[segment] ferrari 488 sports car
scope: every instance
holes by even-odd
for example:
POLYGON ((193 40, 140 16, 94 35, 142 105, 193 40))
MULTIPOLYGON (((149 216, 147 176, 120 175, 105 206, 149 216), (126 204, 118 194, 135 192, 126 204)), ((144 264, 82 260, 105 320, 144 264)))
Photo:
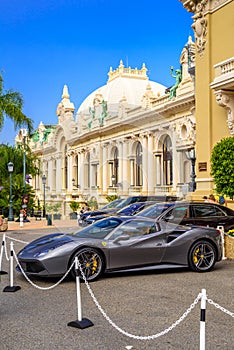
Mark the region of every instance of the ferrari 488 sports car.
MULTIPOLYGON (((220 231, 213 228, 184 226, 163 222, 157 222, 153 219, 132 217, 107 217, 73 234, 68 235, 59 233, 47 235, 31 242, 18 253, 19 264, 26 274, 38 276, 61 276, 66 273, 77 256, 85 277, 89 281, 95 280, 105 272, 142 270, 155 269, 157 265, 184 267, 189 266, 193 271, 204 272, 211 270, 217 261, 221 261, 222 255, 221 236, 220 231)), ((76 270, 72 267, 71 273, 74 278, 76 270)))

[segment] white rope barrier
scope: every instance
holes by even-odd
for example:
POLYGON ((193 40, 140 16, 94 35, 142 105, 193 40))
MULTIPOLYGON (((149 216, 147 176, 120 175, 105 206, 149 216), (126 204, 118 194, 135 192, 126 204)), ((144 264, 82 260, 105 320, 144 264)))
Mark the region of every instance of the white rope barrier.
POLYGON ((122 329, 111 320, 99 303, 94 295, 93 291, 92 291, 86 278, 81 267, 80 263, 79 262, 79 267, 82 277, 91 296, 98 309, 106 320, 118 331, 124 335, 128 337, 133 338, 139 340, 150 340, 155 339, 169 332, 182 322, 188 315, 199 301, 201 297, 201 293, 199 293, 197 297, 194 301, 184 313, 181 317, 170 326, 164 330, 156 334, 155 334, 148 336, 140 336, 129 333, 122 329))
POLYGON ((56 283, 48 287, 42 287, 37 285, 33 282, 30 279, 26 274, 23 269, 19 262, 16 254, 15 251, 13 251, 16 262, 19 267, 21 272, 27 281, 34 287, 41 290, 49 290, 54 288, 58 286, 67 276, 70 272, 74 264, 74 261, 67 271, 60 280, 56 283))
POLYGON ((5 237, 11 240, 21 243, 25 244, 29 244, 29 242, 24 241, 16 239, 12 237, 6 235, 5 237))

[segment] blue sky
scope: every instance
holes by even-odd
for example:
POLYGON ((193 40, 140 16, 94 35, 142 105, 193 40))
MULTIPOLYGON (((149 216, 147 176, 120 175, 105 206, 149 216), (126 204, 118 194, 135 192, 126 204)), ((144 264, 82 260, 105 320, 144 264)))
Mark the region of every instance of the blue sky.
MULTIPOLYGON (((122 59, 125 66, 141 68, 143 62, 148 69, 149 79, 167 86, 174 84, 174 80, 170 75, 170 66, 179 67, 180 54, 189 36, 193 34, 191 27, 192 21, 191 14, 186 11, 179 0, 158 1, 154 0, 118 0, 0 0, 0 35, 1 39, 0 52, 0 67, 3 77, 5 90, 12 89, 23 94, 24 104, 23 112, 29 117, 33 119, 35 129, 42 120, 46 124, 57 124, 56 109, 61 97, 64 84, 68 85, 71 100, 77 109, 84 99, 94 90, 107 83, 107 74, 111 65, 115 70, 122 59)), ((13 144, 16 133, 10 121, 6 118, 4 127, 0 135, 0 143, 6 143, 13 144)))

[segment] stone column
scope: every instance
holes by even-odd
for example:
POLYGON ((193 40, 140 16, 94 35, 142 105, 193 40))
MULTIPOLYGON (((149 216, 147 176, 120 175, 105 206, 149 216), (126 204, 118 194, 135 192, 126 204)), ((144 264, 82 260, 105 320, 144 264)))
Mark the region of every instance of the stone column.
POLYGON ((124 139, 123 141, 122 148, 122 190, 124 195, 128 194, 128 190, 130 182, 129 177, 129 168, 128 151, 128 141, 124 139))
POLYGON ((84 190, 85 185, 84 178, 85 174, 84 173, 84 152, 82 149, 80 156, 80 164, 79 171, 80 185, 81 191, 84 190))
POLYGON ((152 194, 154 193, 155 177, 155 168, 153 150, 153 136, 151 133, 148 137, 148 194, 152 194))
POLYGON ((142 169, 143 183, 142 190, 143 194, 147 194, 148 190, 148 137, 147 135, 143 135, 142 144, 142 169))
POLYGON ((108 154, 108 144, 103 144, 102 153, 102 167, 103 169, 102 174, 103 192, 103 193, 107 193, 108 175, 108 164, 107 160, 108 154))

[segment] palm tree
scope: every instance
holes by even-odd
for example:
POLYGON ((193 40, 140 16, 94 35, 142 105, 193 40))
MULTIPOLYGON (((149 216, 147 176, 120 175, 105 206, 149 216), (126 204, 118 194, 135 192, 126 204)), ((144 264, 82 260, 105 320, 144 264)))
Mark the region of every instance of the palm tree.
POLYGON ((23 99, 21 94, 12 90, 9 90, 4 93, 3 88, 3 79, 1 73, 0 75, 0 132, 3 128, 4 124, 4 118, 7 117, 11 119, 14 123, 14 124, 15 129, 24 125, 28 127, 29 133, 31 133, 33 129, 33 121, 25 115, 24 115, 22 111, 23 103, 23 99))

